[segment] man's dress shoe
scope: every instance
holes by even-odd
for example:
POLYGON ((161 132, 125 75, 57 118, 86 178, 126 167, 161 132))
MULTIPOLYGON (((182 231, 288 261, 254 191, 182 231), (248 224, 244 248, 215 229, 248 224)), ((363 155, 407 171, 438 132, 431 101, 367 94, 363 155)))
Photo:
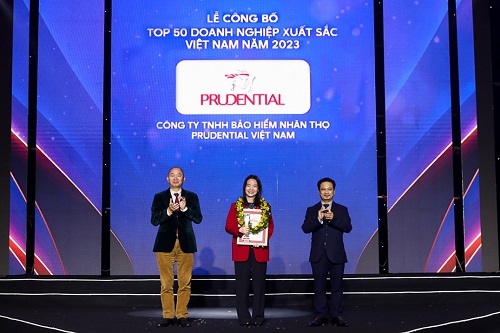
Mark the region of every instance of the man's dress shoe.
POLYGON ((315 327, 322 326, 328 324, 328 320, 325 318, 319 317, 317 317, 307 325, 310 327, 315 327))
POLYGON ((175 324, 175 320, 172 318, 162 318, 162 320, 157 325, 157 327, 165 327, 174 326, 175 324))
POLYGON ((181 327, 191 327, 191 324, 189 322, 187 318, 179 318, 177 321, 177 325, 181 327))
POLYGON ((332 320, 332 324, 336 325, 334 326, 345 327, 349 327, 349 324, 345 321, 344 320, 340 315, 332 320))

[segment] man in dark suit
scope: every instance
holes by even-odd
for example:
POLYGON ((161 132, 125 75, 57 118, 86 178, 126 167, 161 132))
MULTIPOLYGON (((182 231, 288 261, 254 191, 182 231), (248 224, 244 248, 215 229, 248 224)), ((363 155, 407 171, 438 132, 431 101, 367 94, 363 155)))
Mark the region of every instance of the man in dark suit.
POLYGON ((312 269, 314 281, 314 305, 316 313, 315 319, 308 324, 312 327, 328 324, 328 316, 330 316, 334 325, 345 327, 349 326, 342 317, 342 298, 343 294, 342 285, 345 264, 347 260, 343 239, 344 233, 349 233, 352 229, 351 220, 347 207, 333 202, 336 184, 332 178, 323 178, 317 182, 318 189, 321 201, 307 209, 302 229, 306 233, 312 233, 311 249, 309 259, 312 269), (330 306, 327 305, 326 291, 328 274, 330 275, 331 295, 330 306))
POLYGON ((167 178, 170 188, 164 191, 155 194, 151 209, 151 223, 155 226, 159 226, 153 250, 156 254, 161 283, 161 300, 163 312, 163 318, 158 327, 172 326, 176 324, 182 327, 190 327, 187 308, 191 292, 191 280, 194 257, 197 247, 192 222, 199 224, 202 220, 202 216, 198 196, 194 193, 181 188, 185 180, 183 169, 174 166, 169 172, 167 178), (177 262, 177 273, 178 281, 177 304, 174 303, 174 266, 177 262))

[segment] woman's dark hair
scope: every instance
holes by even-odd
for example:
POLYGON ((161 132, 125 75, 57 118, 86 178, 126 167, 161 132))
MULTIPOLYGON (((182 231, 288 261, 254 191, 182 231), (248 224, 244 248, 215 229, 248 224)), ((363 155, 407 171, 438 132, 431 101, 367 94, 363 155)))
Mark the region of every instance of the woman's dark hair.
POLYGON ((254 201, 255 205, 259 205, 262 193, 262 184, 258 176, 254 175, 250 175, 246 177, 243 184, 242 195, 244 202, 247 203, 246 195, 245 192, 245 188, 249 179, 253 179, 256 180, 258 187, 258 191, 255 197, 254 201))

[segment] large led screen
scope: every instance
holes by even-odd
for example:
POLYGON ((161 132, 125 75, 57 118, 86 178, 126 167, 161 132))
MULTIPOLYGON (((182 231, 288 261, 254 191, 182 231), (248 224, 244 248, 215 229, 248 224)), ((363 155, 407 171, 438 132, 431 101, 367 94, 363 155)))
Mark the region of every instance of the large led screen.
POLYGON ((374 69, 373 6, 365 1, 271 1, 261 2, 239 1, 142 1, 113 2, 112 53, 112 159, 111 226, 129 256, 128 263, 112 261, 112 272, 130 274, 158 274, 152 249, 157 230, 150 222, 153 194, 169 188, 165 177, 172 166, 181 166, 185 173, 184 189, 196 192, 200 199, 203 221, 194 227, 198 245, 194 274, 233 274, 231 255, 231 236, 223 230, 230 205, 242 194, 243 181, 248 174, 257 174, 263 182, 263 195, 272 207, 276 229, 270 241, 269 274, 299 274, 311 272, 308 260, 311 238, 300 230, 307 207, 320 201, 315 183, 322 177, 331 177, 337 181, 336 201, 349 207, 354 231, 345 235, 348 257, 347 272, 378 272, 377 260, 358 268, 358 259, 377 226, 374 69))
MULTIPOLYGON (((448 5, 448 1, 417 1, 413 2, 385 1, 384 9, 386 97, 388 201, 389 215, 389 269, 391 273, 406 272, 455 272, 455 219, 453 201, 452 131, 448 5)), ((476 120, 471 1, 457 1, 457 16, 460 86, 460 111, 462 143, 465 243, 468 270, 481 270, 480 257, 476 255, 480 249, 479 190, 477 151, 477 126, 476 120)))
MULTIPOLYGON (((102 153, 103 37, 103 0, 98 0, 79 3, 58 0, 40 3, 39 26, 30 33, 38 33, 37 105, 36 156, 35 249, 34 272, 41 275, 67 275, 89 274, 96 275, 100 273, 101 237, 102 153)), ((11 209, 10 238, 10 273, 15 274, 25 271, 26 257, 26 204, 28 116, 28 90, 33 89, 33 85, 28 88, 28 62, 30 1, 14 1, 14 23, 12 120, 11 209)))

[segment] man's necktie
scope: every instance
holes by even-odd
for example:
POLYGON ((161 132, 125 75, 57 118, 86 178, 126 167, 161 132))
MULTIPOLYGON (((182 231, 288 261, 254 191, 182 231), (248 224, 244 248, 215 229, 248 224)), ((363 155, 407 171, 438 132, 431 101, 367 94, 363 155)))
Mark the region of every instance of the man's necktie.
MULTIPOLYGON (((179 193, 174 193, 175 198, 174 203, 179 204, 179 193)), ((178 217, 179 215, 178 213, 179 209, 178 207, 175 212, 175 216, 178 217)), ((178 228, 176 231, 176 235, 178 238, 178 228)))
POLYGON ((174 203, 180 204, 179 203, 179 193, 174 193, 175 198, 174 203))
MULTIPOLYGON (((329 204, 323 204, 324 210, 328 210, 329 204)), ((326 227, 326 222, 328 221, 324 216, 323 218, 323 222, 325 225, 326 227)))

